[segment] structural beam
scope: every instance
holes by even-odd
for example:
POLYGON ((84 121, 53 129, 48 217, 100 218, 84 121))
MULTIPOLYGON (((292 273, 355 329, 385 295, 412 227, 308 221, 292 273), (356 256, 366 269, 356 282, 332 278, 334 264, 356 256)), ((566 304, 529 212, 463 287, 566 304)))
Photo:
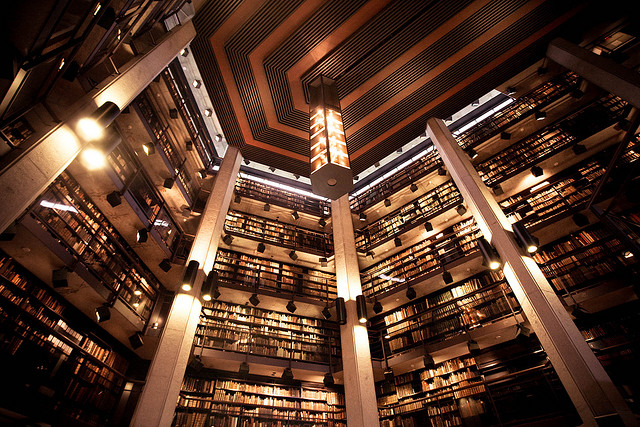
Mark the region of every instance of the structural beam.
POLYGON ((485 237, 494 245, 501 257, 505 276, 521 306, 585 425, 634 425, 635 418, 588 345, 537 265, 516 243, 511 231, 511 225, 466 155, 442 120, 433 118, 427 121, 427 132, 485 237))
POLYGON ((547 50, 548 58, 583 77, 590 82, 627 101, 636 107, 640 107, 640 75, 634 70, 618 63, 609 58, 601 56, 561 38, 552 40, 547 50))
POLYGON ((367 427, 379 425, 379 420, 368 336, 366 326, 360 323, 357 314, 356 297, 362 294, 358 261, 355 242, 354 231, 348 195, 345 195, 336 200, 332 201, 332 217, 336 275, 338 296, 344 298, 347 312, 347 323, 340 326, 342 358, 347 419, 347 424, 351 427, 367 427))
POLYGON ((180 290, 174 300, 158 346, 150 367, 142 393, 131 422, 131 426, 171 426, 180 390, 192 348, 196 330, 201 312, 200 294, 202 282, 214 264, 225 219, 231 200, 242 157, 238 149, 229 146, 217 175, 213 189, 207 201, 188 259, 199 261, 200 267, 196 280, 190 292, 180 290))
POLYGON ((119 74, 114 75, 76 102, 53 128, 45 125, 31 137, 34 142, 24 152, 16 150, 3 157, 3 163, 0 167, 0 193, 3 199, 0 211, 0 232, 7 228, 53 181, 76 157, 86 143, 76 136, 75 127, 79 119, 90 115, 101 105, 108 101, 112 102, 122 109, 131 103, 168 64, 177 56, 181 49, 188 45, 195 35, 193 24, 189 21, 182 25, 174 28, 161 42, 148 52, 133 59, 125 65, 119 74))

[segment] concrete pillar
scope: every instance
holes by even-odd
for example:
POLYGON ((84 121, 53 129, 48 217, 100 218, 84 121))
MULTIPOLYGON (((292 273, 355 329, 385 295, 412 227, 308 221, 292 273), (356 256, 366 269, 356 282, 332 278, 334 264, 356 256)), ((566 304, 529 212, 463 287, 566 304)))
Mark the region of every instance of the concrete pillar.
POLYGON ((24 150, 15 150, 4 157, 0 166, 0 194, 2 194, 2 205, 0 209, 0 232, 13 222, 33 202, 74 159, 86 144, 76 136, 74 129, 78 120, 91 114, 101 105, 108 101, 113 102, 121 109, 129 105, 196 35, 193 25, 190 21, 173 29, 161 42, 148 52, 133 59, 123 67, 121 72, 108 79, 75 103, 53 128, 45 126, 30 137, 35 142, 24 150))
POLYGON ((640 75, 634 70, 618 63, 609 58, 603 57, 561 38, 556 38, 550 44, 546 53, 549 59, 573 71, 590 82, 627 101, 636 107, 640 107, 640 75))
POLYGON ((379 425, 379 420, 367 330, 366 326, 358 322, 355 297, 362 294, 357 253, 348 195, 344 195, 337 200, 332 201, 332 220, 335 255, 335 262, 338 296, 344 298, 346 303, 347 319, 346 324, 340 326, 342 358, 347 419, 348 427, 367 427, 379 425))
POLYGON ((457 143, 442 120, 433 118, 427 121, 427 133, 430 137, 485 237, 495 246, 504 263, 503 272, 514 293, 585 425, 634 425, 635 418, 570 317, 539 268, 532 258, 525 255, 512 236, 510 223, 472 165, 468 157, 457 143))
POLYGON ((213 189, 205 206, 188 260, 196 260, 201 264, 192 291, 186 292, 180 289, 174 300, 157 349, 148 372, 145 385, 131 422, 131 426, 170 426, 173 418, 182 382, 188 362, 201 310, 201 304, 199 299, 202 283, 207 274, 213 267, 227 212, 229 208, 242 157, 237 148, 229 147, 216 177, 213 189))

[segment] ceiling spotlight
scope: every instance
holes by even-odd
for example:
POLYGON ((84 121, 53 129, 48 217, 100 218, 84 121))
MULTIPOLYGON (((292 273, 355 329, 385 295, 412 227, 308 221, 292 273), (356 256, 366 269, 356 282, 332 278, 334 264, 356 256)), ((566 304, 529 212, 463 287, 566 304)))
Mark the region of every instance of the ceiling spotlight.
POLYGON ((379 162, 375 162, 374 165, 374 167, 378 168, 379 166, 380 168, 380 163, 379 162))
POLYGON ((200 265, 198 261, 194 260, 190 260, 183 276, 181 288, 187 292, 191 290, 195 281, 198 271, 200 265))
POLYGON ((330 319, 332 315, 332 314, 330 310, 328 304, 327 306, 326 304, 321 313, 325 318, 326 319, 330 319))
POLYGON ((536 120, 540 121, 546 119, 546 112, 540 111, 536 111, 534 114, 536 120))
POLYGON ((472 160, 478 157, 478 153, 472 148, 473 149, 469 149, 467 152, 468 155, 472 160))
POLYGON ((391 206, 391 201, 387 198, 385 198, 384 201, 384 206, 389 207, 391 206))
POLYGON ((538 68, 537 71, 538 76, 542 76, 546 74, 548 72, 548 68, 544 66, 542 66, 538 68))
POLYGON ((461 204, 456 207, 456 209, 457 213, 462 216, 463 215, 467 212, 467 208, 463 205, 461 204))
POLYGON ((283 372, 282 375, 282 379, 286 381, 291 381, 295 378, 294 377, 293 373, 290 367, 286 367, 283 372))
POLYGON ((156 150, 155 145, 153 142, 148 142, 142 146, 143 150, 147 156, 149 156, 153 154, 155 154, 156 150))
POLYGON ((535 177, 539 177, 543 175, 543 170, 540 166, 536 165, 531 168, 531 174, 535 177))
POLYGON ((477 245, 482 255, 484 260, 484 264, 488 266, 492 270, 499 269, 501 265, 501 261, 499 256, 497 252, 493 246, 488 242, 486 238, 481 237, 477 239, 477 245))
POLYGON ((276 168, 271 166, 270 168, 269 166, 269 169, 272 173, 276 171, 276 168))
POLYGON ((473 101, 472 101, 471 105, 475 107, 475 106, 479 106, 480 105, 480 101, 481 100, 477 99, 473 101))
POLYGON ((193 142, 191 140, 187 140, 185 143, 185 147, 186 151, 193 151, 193 142))
POLYGON ((357 175, 352 178, 356 181, 360 180, 359 179, 359 176, 357 175))
POLYGON ((325 257, 321 257, 320 256, 319 261, 322 267, 326 267, 328 264, 328 259, 325 257))
POLYGON ((269 203, 265 203, 264 208, 263 206, 263 210, 267 212, 270 211, 270 205, 269 203))
POLYGON ((385 333, 384 338, 386 339, 390 339, 391 337, 390 332, 389 334, 388 329, 385 333))
POLYGON ((510 140, 512 135, 508 132, 504 131, 502 133, 501 131, 500 138, 503 140, 510 140))
POLYGON ((227 234, 225 235, 224 236, 222 240, 226 244, 230 246, 234 239, 232 235, 227 234))
POLYGON ((576 144, 572 146, 572 151, 573 151, 575 155, 579 155, 583 154, 587 152, 587 148, 582 144, 576 144))
POLYGON ((298 259, 298 256, 295 250, 291 250, 288 255, 290 258, 291 259, 295 261, 298 259))
POLYGON ((107 200, 111 207, 115 207, 119 206, 122 202, 120 193, 117 191, 113 191, 106 196, 106 200, 107 200))
POLYGON ((292 213, 292 217, 294 220, 298 220, 299 218, 300 217, 298 212, 294 210, 292 213))
POLYGON ((318 222, 318 223, 320 227, 325 227, 326 225, 327 224, 325 219, 324 218, 320 218, 318 222))
POLYGON ((406 291, 406 297, 410 300, 416 298, 417 294, 414 288, 410 286, 409 286, 406 291))
POLYGON ((366 301, 364 295, 361 294, 356 296, 356 304, 357 314, 359 322, 360 323, 362 324, 367 322, 367 312, 366 301))
POLYGON ((507 86, 505 90, 505 93, 510 96, 515 94, 516 92, 516 88, 511 86, 507 86))
POLYGON ((143 243, 147 241, 148 239, 148 231, 146 228, 142 228, 137 231, 137 237, 136 239, 137 243, 143 243))
POLYGON ((166 258, 159 263, 159 268, 163 270, 165 272, 167 272, 172 268, 170 259, 166 258))
POLYGON ((141 332, 135 332, 134 334, 128 337, 131 346, 134 350, 140 348, 144 343, 141 332))
POLYGON ((249 161, 251 160, 245 159, 242 161, 246 164, 244 165, 248 165, 252 162, 249 161))
POLYGON ((359 216, 359 220, 363 222, 367 220, 367 218, 366 214, 362 213, 360 213, 359 216))
POLYGON ((590 221, 589 220, 584 214, 580 213, 575 213, 572 217, 572 218, 574 222, 577 226, 582 227, 589 225, 590 221))
POLYGON ((571 96, 575 99, 580 99, 585 95, 584 91, 583 91, 579 89, 573 89, 575 90, 571 91, 571 96))
POLYGON ((504 192, 500 184, 496 184, 492 189, 493 193, 497 196, 502 195, 504 192))
POLYGON ((410 191, 412 192, 416 192, 418 190, 418 186, 414 183, 413 182, 410 186, 410 191))
POLYGON ((524 248, 529 254, 533 254, 538 250, 539 244, 539 240, 529 232, 525 225, 519 222, 515 222, 517 223, 512 224, 512 229, 519 245, 524 248))
POLYGON ((68 277, 69 269, 66 267, 62 267, 64 268, 53 270, 52 273, 52 284, 54 288, 68 287, 68 277))
POLYGON ((208 175, 208 173, 206 169, 200 169, 198 172, 198 177, 199 175, 200 179, 206 179, 208 175))
POLYGON ((196 89, 201 87, 202 83, 200 80, 194 79, 196 80, 193 80, 192 84, 195 89, 196 87, 196 89))
POLYGON ((623 257, 626 259, 632 258, 635 255, 632 252, 627 250, 623 252, 623 257))
POLYGON ((372 261, 374 259, 374 255, 375 255, 373 251, 370 250, 365 253, 365 257, 371 257, 372 261))
POLYGON ((452 116, 450 116, 444 119, 445 124, 449 124, 453 122, 453 120, 452 116))
POLYGON ((386 381, 390 383, 393 383, 394 381, 394 374, 392 369, 390 368, 389 368, 385 370, 383 374, 386 381))
POLYGON ((480 347, 478 343, 474 340, 469 340, 467 344, 469 352, 473 355, 475 355, 479 353, 480 351, 480 347))
POLYGON ((343 297, 338 297, 335 301, 336 312, 337 318, 337 322, 341 325, 345 325, 347 321, 347 317, 345 301, 343 297))
POLYGON ((396 152, 396 153, 401 154, 403 151, 402 147, 401 147, 397 149, 396 152))
POLYGON ((180 51, 180 55, 184 57, 188 56, 189 52, 188 48, 185 48, 180 51))
POLYGON ((435 369, 435 363, 433 357, 428 353, 426 353, 423 357, 424 368, 427 369, 435 369))
POLYGON ((331 372, 329 372, 325 374, 323 381, 324 385, 329 388, 334 386, 335 385, 335 381, 331 372))
POLYGON ((208 108, 204 110, 204 115, 207 117, 211 117, 213 113, 213 110, 209 108, 208 108))
POLYGON ((428 221, 424 223, 424 227, 427 232, 429 232, 433 231, 433 226, 431 222, 428 221))
POLYGON ((113 122, 120 112, 119 106, 112 102, 108 101, 103 104, 89 116, 80 119, 77 124, 76 131, 80 137, 86 141, 93 141, 101 139, 103 137, 105 129, 113 122))
POLYGON ((453 278, 450 272, 446 271, 443 271, 442 276, 443 280, 445 284, 449 284, 453 282, 453 278))
POLYGON ((260 301, 256 293, 253 293, 249 299, 249 302, 254 306, 258 306, 260 303, 260 301))
POLYGON ((381 303, 376 299, 373 305, 373 309, 374 313, 378 314, 382 312, 383 311, 383 307, 381 303))
POLYGON ((245 377, 249 374, 250 368, 249 364, 245 361, 244 361, 240 364, 239 368, 238 373, 241 377, 245 377))
POLYGON ((164 180, 163 185, 164 188, 171 189, 173 186, 175 182, 175 179, 173 178, 168 178, 164 180))
POLYGON ((262 242, 260 242, 257 247, 257 252, 262 253, 264 253, 266 249, 266 245, 262 242))
POLYGON ((396 247, 400 247, 402 246, 402 242, 400 238, 399 237, 395 237, 394 239, 394 243, 396 247))
POLYGON ((438 170, 438 175, 441 176, 446 176, 447 172, 445 168, 443 167, 439 167, 438 170))
POLYGON ((295 312, 297 308, 293 300, 291 300, 287 303, 286 308, 289 312, 293 313, 295 312))
POLYGON ((110 310, 109 306, 105 304, 96 308, 95 311, 96 318, 99 324, 100 323, 109 320, 111 317, 110 310))
POLYGON ((216 287, 215 287, 212 292, 212 297, 213 299, 217 299, 219 298, 221 294, 218 288, 216 287))

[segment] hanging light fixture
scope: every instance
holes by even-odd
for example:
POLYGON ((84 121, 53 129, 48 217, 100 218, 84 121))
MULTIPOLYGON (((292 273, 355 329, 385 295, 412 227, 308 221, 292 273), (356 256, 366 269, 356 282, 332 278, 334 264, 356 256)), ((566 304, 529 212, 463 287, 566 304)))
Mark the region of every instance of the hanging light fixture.
POLYGON ((313 193, 335 200, 353 190, 353 178, 348 154, 336 84, 332 79, 321 75, 309 84, 310 103, 309 107, 310 125, 310 154, 311 172, 310 176, 313 193))

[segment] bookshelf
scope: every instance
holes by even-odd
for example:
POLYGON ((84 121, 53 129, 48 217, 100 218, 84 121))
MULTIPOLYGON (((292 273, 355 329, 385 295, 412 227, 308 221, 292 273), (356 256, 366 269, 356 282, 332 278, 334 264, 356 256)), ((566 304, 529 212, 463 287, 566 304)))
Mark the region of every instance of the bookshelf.
POLYGON ((3 404, 33 416, 32 398, 40 399, 29 394, 45 391, 50 401, 38 408, 50 407, 50 416, 55 417, 61 424, 78 423, 98 426, 111 416, 125 385, 125 373, 128 367, 127 360, 91 333, 82 319, 77 314, 71 313, 72 320, 68 320, 69 305, 50 288, 5 254, 0 251, 0 328, 3 338, 0 344, 0 354, 2 359, 4 391, 12 393, 3 397, 3 404))
POLYGON ((400 286, 423 280, 437 271, 441 271, 442 265, 458 260, 476 251, 476 240, 481 234, 474 220, 470 218, 462 221, 394 255, 361 270, 361 275, 363 294, 368 297, 388 292, 400 286))
POLYGON ((386 179, 368 186, 367 190, 362 192, 350 201, 350 207, 353 213, 362 213, 368 208, 390 196, 402 189, 407 187, 412 183, 429 174, 435 171, 443 164, 436 150, 431 146, 424 155, 417 159, 408 162, 399 166, 396 173, 386 179))
POLYGON ((561 98, 579 86, 579 76, 569 70, 543 83, 529 92, 519 97, 512 103, 463 132, 457 134, 456 139, 459 145, 466 150, 474 147, 512 126, 520 121, 561 98))
POLYGON ((249 290, 258 289, 274 292, 287 297, 294 294, 320 300, 333 299, 337 297, 336 279, 334 274, 301 266, 245 254, 240 252, 219 249, 214 266, 219 275, 218 279, 220 286, 245 288, 249 290))
POLYGON ((333 241, 330 234, 287 223, 234 210, 230 210, 227 214, 224 225, 224 229, 226 233, 286 248, 293 249, 326 257, 333 253, 333 241))
POLYGON ((199 324, 196 330, 195 346, 213 348, 273 357, 320 363, 329 363, 329 349, 332 348, 332 357, 339 357, 340 351, 339 333, 337 323, 326 320, 293 315, 288 313, 262 309, 248 305, 241 305, 217 301, 204 303, 199 324))
POLYGON ((244 178, 240 175, 236 181, 234 190, 237 195, 251 199, 295 210, 319 217, 326 217, 330 216, 330 205, 329 201, 299 194, 259 182, 255 180, 244 178))
POLYGON ((398 209, 359 229, 356 233, 356 247, 362 251, 370 250, 383 243, 423 223, 445 211, 454 207, 462 202, 462 196, 451 180, 442 184, 398 209))
POLYGON ((484 161, 477 164, 476 169, 487 186, 492 187, 512 177, 536 164, 573 145, 622 119, 627 109, 627 103, 621 99, 612 95, 608 95, 593 104, 577 112, 558 122, 546 127, 537 133, 523 139, 484 161))
POLYGON ((346 414, 344 404, 344 393, 339 389, 326 389, 320 384, 306 382, 294 384, 287 384, 274 378, 254 376, 239 378, 237 374, 215 371, 205 373, 198 377, 191 375, 185 376, 181 389, 173 426, 229 425, 248 425, 271 426, 294 425, 346 425, 346 414))
POLYGON ((50 233, 77 260, 83 263, 91 273, 100 279, 101 283, 119 297, 129 309, 147 322, 154 304, 158 297, 159 284, 134 252, 74 179, 67 172, 63 172, 49 187, 31 208, 31 214, 44 230, 50 233), (140 300, 137 308, 132 304, 139 296, 140 300), (140 291, 141 295, 135 296, 135 291, 140 291))

